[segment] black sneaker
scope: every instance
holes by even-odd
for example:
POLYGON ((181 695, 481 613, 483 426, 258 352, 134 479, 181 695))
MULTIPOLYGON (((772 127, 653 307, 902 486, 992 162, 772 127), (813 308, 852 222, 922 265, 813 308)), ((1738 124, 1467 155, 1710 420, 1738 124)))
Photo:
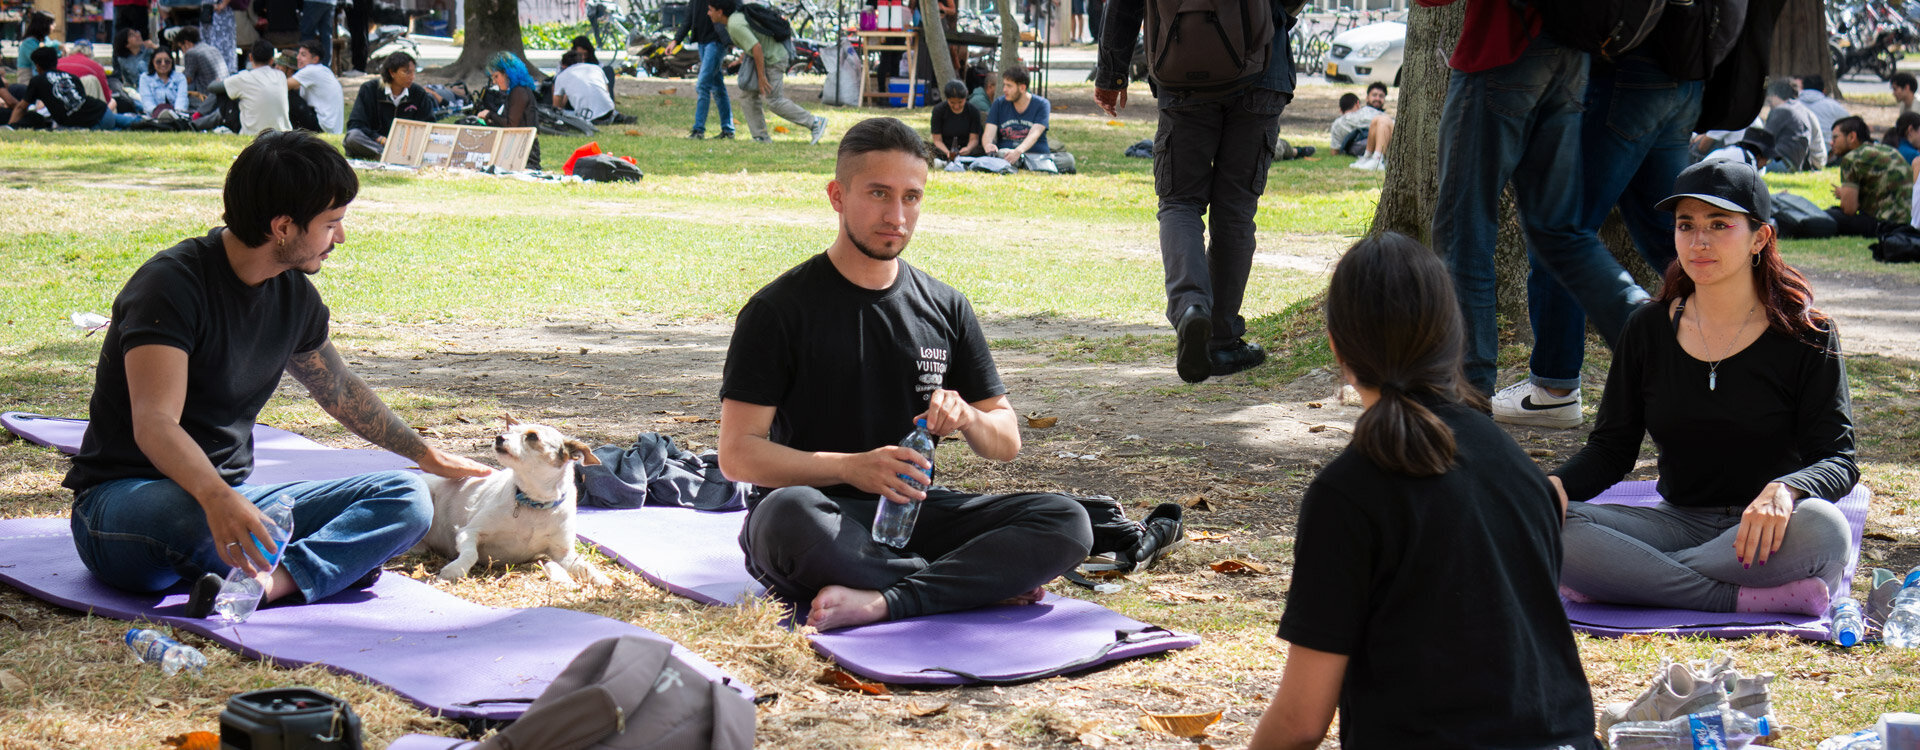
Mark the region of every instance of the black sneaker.
POLYGON ((198 619, 207 617, 212 613, 216 597, 225 583, 222 577, 209 572, 194 581, 186 608, 183 615, 188 618, 198 619))
POLYGON ((1200 383, 1216 372, 1207 352, 1208 342, 1212 332, 1210 312, 1202 306, 1190 305, 1176 321, 1177 344, 1176 349, 1176 371, 1182 380, 1189 383, 1200 383))
POLYGON ((1211 375, 1218 377, 1233 374, 1258 366, 1266 360, 1266 356, 1262 348, 1256 344, 1241 340, 1226 348, 1215 350, 1210 353, 1211 367, 1211 375))
POLYGON ((1134 562, 1134 570, 1150 568, 1164 558, 1187 543, 1182 520, 1183 508, 1177 503, 1169 502, 1158 505, 1143 522, 1144 532, 1140 545, 1127 556, 1134 562))
POLYGON ((706 138, 704 131, 700 130, 692 130, 686 137, 692 140, 702 140, 706 138))
POLYGON ((735 133, 732 131, 724 131, 714 138, 722 140, 731 140, 735 139, 735 133))

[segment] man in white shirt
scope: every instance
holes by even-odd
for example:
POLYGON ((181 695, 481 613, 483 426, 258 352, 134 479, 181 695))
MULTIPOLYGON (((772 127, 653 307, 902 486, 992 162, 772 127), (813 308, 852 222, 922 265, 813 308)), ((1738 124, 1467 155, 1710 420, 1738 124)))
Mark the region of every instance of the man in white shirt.
POLYGON ((563 69, 555 77, 553 88, 553 106, 572 113, 591 121, 597 121, 615 111, 614 102, 608 93, 604 74, 597 66, 581 61, 576 51, 568 51, 561 59, 563 69))
POLYGON ((344 113, 344 100, 342 87, 327 65, 321 63, 322 49, 319 40, 302 40, 295 54, 296 70, 287 81, 289 91, 296 91, 313 110, 319 125, 324 132, 334 134, 342 133, 344 113))
POLYGON ((1395 119, 1384 111, 1387 89, 1386 85, 1376 81, 1369 85, 1364 102, 1352 94, 1343 95, 1340 101, 1341 115, 1334 120, 1330 127, 1330 144, 1335 151, 1358 157, 1352 168, 1384 171, 1384 153, 1392 135, 1395 119))
POLYGON ((249 52, 250 69, 226 78, 221 84, 225 90, 225 95, 238 103, 240 126, 239 134, 253 136, 266 129, 292 130, 289 114, 287 77, 272 65, 275 48, 266 40, 256 40, 249 52))

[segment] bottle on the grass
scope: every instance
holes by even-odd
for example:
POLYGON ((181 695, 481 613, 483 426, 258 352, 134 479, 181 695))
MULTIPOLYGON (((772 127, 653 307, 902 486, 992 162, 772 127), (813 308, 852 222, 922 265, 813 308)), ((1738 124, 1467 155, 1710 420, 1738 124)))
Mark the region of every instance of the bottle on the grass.
POLYGON ((1608 743, 1613 750, 1692 750, 1710 748, 1729 750, 1738 750, 1771 733, 1770 717, 1753 718, 1739 711, 1723 708, 1661 721, 1638 721, 1618 723, 1608 728, 1608 743))
POLYGON ((1826 739, 1817 745, 1816 750, 1882 750, 1884 745, 1879 735, 1872 728, 1826 739))
POLYGON ((289 495, 282 494, 275 497, 262 509, 268 519, 267 530, 275 549, 270 553, 257 538, 252 540, 269 564, 267 569, 256 576, 250 576, 240 567, 231 568, 214 602, 214 612, 227 624, 237 624, 246 621, 257 609, 272 575, 284 553, 284 548, 293 530, 293 500, 289 495))
POLYGON ((1882 628, 1883 642, 1890 647, 1905 649, 1920 647, 1920 567, 1915 567, 1904 579, 1903 586, 1894 598, 1882 628))
MULTIPOLYGON (((881 498, 872 527, 871 538, 876 542, 898 548, 904 547, 911 536, 920 510, 920 502, 897 503, 881 498)), ((915 429, 898 444, 913 451, 926 458, 930 465, 921 478, 904 473, 897 475, 914 489, 925 490, 931 485, 935 470, 931 467, 936 444, 927 429, 926 419, 915 419, 915 429)))
POLYGON ((193 672, 202 672, 207 662, 205 656, 195 648, 180 643, 156 630, 147 628, 132 628, 124 636, 125 643, 137 658, 146 663, 158 663, 164 675, 171 676, 184 669, 193 672))
POLYGON ((1836 645, 1843 647, 1852 647, 1864 640, 1866 627, 1861 607, 1857 601, 1848 597, 1842 597, 1831 604, 1828 614, 1830 622, 1830 641, 1836 645))

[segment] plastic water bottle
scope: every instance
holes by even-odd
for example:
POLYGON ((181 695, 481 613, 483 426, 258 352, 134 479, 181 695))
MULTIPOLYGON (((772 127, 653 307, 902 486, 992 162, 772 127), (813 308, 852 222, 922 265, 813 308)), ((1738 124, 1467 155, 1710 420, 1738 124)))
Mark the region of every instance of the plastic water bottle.
POLYGON ((1828 614, 1830 622, 1830 641, 1840 647, 1852 647, 1865 639, 1865 622, 1860 604, 1852 598, 1843 597, 1832 602, 1828 614))
MULTIPOLYGON (((914 528, 920 508, 920 502, 895 503, 883 498, 879 504, 872 528, 871 537, 875 542, 898 548, 906 546, 914 528)), ((898 444, 916 452, 932 463, 935 444, 924 419, 915 419, 915 429, 898 444)), ((930 465, 923 478, 902 474, 897 475, 914 489, 925 490, 932 482, 933 470, 930 465)))
POLYGON ((1882 629, 1883 642, 1890 647, 1904 649, 1920 647, 1920 585, 1915 584, 1916 576, 1910 574, 1904 587, 1895 595, 1882 629))
POLYGON ((1608 741, 1613 750, 1738 750, 1771 733, 1770 719, 1766 717, 1754 718, 1736 710, 1722 709, 1688 715, 1665 721, 1639 721, 1616 724, 1608 728, 1608 741))
POLYGON ((1818 744, 1816 750, 1882 750, 1884 744, 1879 735, 1872 728, 1826 739, 1818 744))
POLYGON ((240 567, 231 568, 214 602, 214 612, 227 624, 236 624, 246 621, 257 608, 273 571, 283 555, 285 546, 293 530, 293 499, 283 493, 277 496, 262 509, 269 521, 267 531, 276 548, 269 553, 256 537, 253 542, 269 563, 268 569, 257 576, 250 576, 240 567))
POLYGON ((184 669, 197 673, 203 671, 207 661, 203 654, 193 647, 182 644, 154 629, 135 628, 129 630, 124 637, 126 645, 143 663, 160 663, 163 674, 171 676, 184 669))

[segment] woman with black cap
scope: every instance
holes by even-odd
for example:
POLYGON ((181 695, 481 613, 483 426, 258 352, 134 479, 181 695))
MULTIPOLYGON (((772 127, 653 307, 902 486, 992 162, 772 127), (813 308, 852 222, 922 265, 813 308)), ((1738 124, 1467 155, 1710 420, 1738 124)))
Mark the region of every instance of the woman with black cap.
POLYGON ((1814 308, 1807 279, 1781 260, 1767 188, 1751 166, 1720 160, 1696 165, 1679 174, 1674 193, 1657 207, 1674 212, 1677 261, 1668 268, 1660 297, 1631 316, 1618 342, 1594 429, 1585 448, 1549 476, 1569 504, 1564 529, 1563 595, 1571 599, 1719 612, 1824 613, 1844 574, 1851 544, 1848 523, 1832 502, 1850 493, 1858 479, 1846 371, 1834 322, 1814 308), (1584 503, 1624 477, 1635 466, 1643 436, 1650 434, 1658 450, 1660 504, 1648 508, 1584 503))

